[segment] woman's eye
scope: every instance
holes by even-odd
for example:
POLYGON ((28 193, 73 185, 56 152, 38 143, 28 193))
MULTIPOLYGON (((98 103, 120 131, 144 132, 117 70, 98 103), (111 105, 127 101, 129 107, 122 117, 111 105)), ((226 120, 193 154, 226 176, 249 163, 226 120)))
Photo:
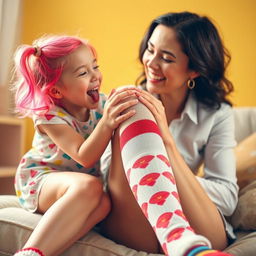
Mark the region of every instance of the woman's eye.
POLYGON ((149 48, 147 48, 147 50, 149 53, 153 53, 153 49, 149 48))
POLYGON ((162 59, 167 63, 170 63, 175 62, 173 60, 169 59, 163 57, 162 59))

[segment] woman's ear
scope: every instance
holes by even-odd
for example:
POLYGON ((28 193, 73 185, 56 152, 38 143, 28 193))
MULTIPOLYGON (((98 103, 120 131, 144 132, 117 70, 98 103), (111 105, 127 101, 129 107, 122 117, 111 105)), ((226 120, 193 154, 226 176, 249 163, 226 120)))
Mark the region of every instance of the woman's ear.
POLYGON ((49 95, 54 98, 57 99, 61 99, 63 96, 59 89, 55 86, 54 86, 50 88, 49 91, 49 95))
POLYGON ((194 79, 200 76, 200 73, 195 71, 191 71, 190 75, 190 79, 194 79))

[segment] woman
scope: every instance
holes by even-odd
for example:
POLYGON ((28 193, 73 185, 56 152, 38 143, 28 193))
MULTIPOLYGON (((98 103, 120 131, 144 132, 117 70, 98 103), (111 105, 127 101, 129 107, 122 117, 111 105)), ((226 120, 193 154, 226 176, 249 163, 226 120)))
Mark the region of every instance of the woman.
MULTIPOLYGON (((157 253, 161 251, 157 238, 166 255, 224 255, 228 255, 217 251, 209 251, 211 247, 221 251, 227 246, 229 238, 234 238, 231 227, 223 217, 231 215, 236 206, 238 188, 236 183, 234 149, 235 144, 233 120, 231 104, 227 97, 233 90, 232 84, 225 76, 225 71, 230 58, 222 43, 216 28, 208 18, 184 11, 183 13, 169 13, 156 18, 149 27, 140 47, 140 60, 145 68, 137 83, 143 88, 137 95, 142 104, 135 105, 136 115, 121 125, 113 141, 111 166, 108 181, 110 194, 112 201, 112 209, 104 224, 104 231, 107 236, 122 244, 140 250, 157 253), (200 178, 196 176, 198 168, 204 162, 204 176, 200 178)), ((102 163, 107 164, 107 156, 102 163)))

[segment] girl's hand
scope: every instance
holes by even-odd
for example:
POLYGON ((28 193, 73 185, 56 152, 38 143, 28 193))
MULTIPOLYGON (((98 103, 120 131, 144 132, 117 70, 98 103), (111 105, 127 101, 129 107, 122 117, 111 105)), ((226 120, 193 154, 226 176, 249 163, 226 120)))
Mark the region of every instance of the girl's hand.
POLYGON ((153 95, 146 91, 142 90, 139 91, 138 96, 139 101, 145 105, 151 112, 155 118, 159 128, 161 132, 162 137, 165 144, 166 143, 174 140, 169 130, 169 128, 166 116, 165 109, 161 101, 154 97, 153 95))
POLYGON ((106 103, 104 109, 102 120, 110 129, 114 129, 116 128, 123 122, 135 114, 135 110, 133 109, 128 109, 132 106, 138 103, 138 99, 136 93, 138 89, 134 87, 124 87, 126 88, 121 88, 114 90, 112 90, 106 103))

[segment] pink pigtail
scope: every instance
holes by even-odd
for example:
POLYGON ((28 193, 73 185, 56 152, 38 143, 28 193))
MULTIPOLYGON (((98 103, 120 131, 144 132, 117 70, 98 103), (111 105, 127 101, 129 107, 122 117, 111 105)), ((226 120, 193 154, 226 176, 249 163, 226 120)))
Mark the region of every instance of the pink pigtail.
POLYGON ((16 72, 17 72, 16 93, 15 97, 16 103, 17 112, 24 116, 29 115, 31 110, 32 111, 36 109, 35 100, 37 97, 38 90, 34 73, 31 67, 34 63, 32 57, 35 51, 34 47, 24 45, 19 48, 16 52, 15 57, 16 72))

